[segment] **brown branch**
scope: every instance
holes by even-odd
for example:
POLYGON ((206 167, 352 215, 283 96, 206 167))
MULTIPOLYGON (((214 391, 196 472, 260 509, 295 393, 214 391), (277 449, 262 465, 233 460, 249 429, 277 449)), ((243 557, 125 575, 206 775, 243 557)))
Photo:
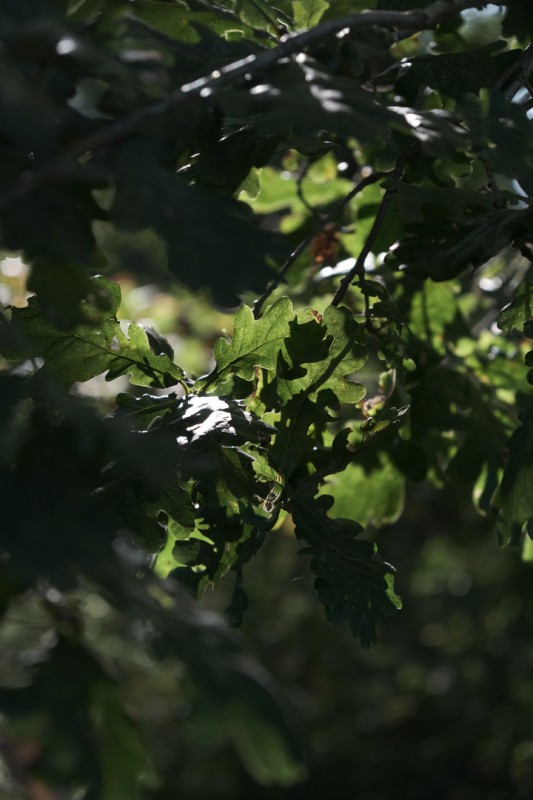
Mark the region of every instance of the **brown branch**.
POLYGON ((268 286, 262 296, 255 301, 253 308, 255 319, 259 318, 263 306, 267 299, 279 285, 291 267, 313 240, 324 228, 329 222, 333 221, 340 211, 358 194, 368 186, 392 174, 390 172, 379 172, 373 173, 360 181, 348 194, 335 204, 332 210, 319 221, 311 231, 299 244, 289 256, 274 278, 268 286))
POLYGON ((486 3, 479 0, 438 0, 425 9, 405 12, 387 11, 373 11, 326 21, 310 29, 284 37, 277 46, 238 60, 182 86, 169 94, 165 99, 144 107, 105 126, 82 140, 67 153, 33 172, 29 171, 22 176, 13 189, 0 195, 0 211, 46 182, 62 174, 66 166, 70 166, 72 161, 90 152, 95 152, 130 135, 146 122, 159 117, 186 104, 193 97, 205 97, 237 80, 266 68, 312 45, 336 34, 345 29, 356 30, 374 27, 415 32, 434 28, 440 22, 457 16, 466 8, 482 8, 486 3))
MULTIPOLYGON (((390 201, 396 190, 394 189, 388 189, 385 194, 380 205, 370 232, 360 253, 352 269, 344 276, 333 298, 331 305, 338 306, 344 297, 350 285, 356 276, 362 281, 365 276, 365 262, 371 250, 380 231, 386 215, 390 201)), ((398 158, 395 168, 390 174, 392 180, 399 180, 403 173, 406 163, 418 153, 419 149, 419 145, 417 144, 406 151, 403 155, 398 158)), ((365 293, 365 311, 368 321, 368 299, 365 293)))

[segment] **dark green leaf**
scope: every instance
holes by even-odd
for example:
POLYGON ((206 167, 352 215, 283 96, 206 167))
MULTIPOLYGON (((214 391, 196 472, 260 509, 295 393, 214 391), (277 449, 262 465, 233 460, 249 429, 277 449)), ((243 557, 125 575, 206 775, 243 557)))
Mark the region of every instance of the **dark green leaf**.
POLYGON ((389 258, 389 263, 406 266, 409 275, 416 277, 429 277, 437 281, 449 280, 459 274, 469 266, 476 267, 484 263, 515 241, 519 242, 528 239, 531 214, 529 210, 490 211, 491 201, 489 196, 461 190, 431 189, 400 184, 398 188, 397 210, 406 223, 406 232, 389 258))
POLYGON ((422 91, 424 86, 428 86, 449 97, 459 99, 467 92, 477 93, 483 87, 492 87, 497 79, 517 56, 517 51, 509 51, 499 55, 495 55, 506 43, 493 42, 486 46, 462 52, 419 56, 408 61, 397 83, 397 90, 406 97, 409 103, 417 101, 417 94, 422 91))
POLYGON ((509 442, 509 456, 501 482, 492 501, 491 506, 496 519, 500 538, 504 544, 519 544, 522 533, 526 528, 529 534, 533 533, 533 426, 529 415, 525 418, 523 423, 515 432, 509 442))
POLYGON ((393 588, 393 568, 380 559, 373 544, 357 538, 363 529, 357 523, 347 519, 331 519, 326 513, 333 503, 332 497, 323 496, 317 500, 304 496, 297 496, 292 507, 292 513, 297 537, 305 540, 310 546, 302 552, 311 555, 311 568, 317 577, 316 588, 329 620, 335 622, 348 622, 353 634, 361 639, 363 645, 368 646, 376 641, 376 623, 389 621, 402 605, 393 588))
POLYGON ((505 14, 503 22, 503 32, 505 36, 516 36, 519 40, 524 41, 527 37, 533 33, 533 25, 531 15, 531 8, 528 0, 510 0, 505 5, 505 14))
POLYGON ((134 323, 130 323, 125 334, 115 316, 120 300, 120 291, 116 286, 113 291, 113 303, 108 312, 108 317, 102 321, 100 327, 89 324, 80 324, 70 331, 61 330, 45 317, 42 312, 37 298, 30 298, 28 307, 12 309, 12 325, 23 343, 23 347, 32 357, 40 356, 45 360, 44 370, 68 388, 77 381, 85 381, 97 375, 106 373, 106 380, 110 381, 121 375, 128 375, 131 382, 140 385, 162 387, 174 385, 182 379, 183 373, 166 354, 155 355, 152 350, 146 332, 134 323))

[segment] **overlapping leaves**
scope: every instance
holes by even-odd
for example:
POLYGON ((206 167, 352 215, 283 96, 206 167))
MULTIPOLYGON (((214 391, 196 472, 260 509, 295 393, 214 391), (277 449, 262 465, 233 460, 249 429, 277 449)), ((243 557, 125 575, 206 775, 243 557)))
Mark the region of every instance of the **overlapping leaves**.
POLYGON ((297 527, 297 535, 309 542, 312 568, 317 576, 317 588, 329 618, 335 621, 348 621, 354 634, 365 644, 375 641, 375 623, 389 619, 399 607, 392 589, 392 569, 381 562, 372 545, 355 537, 363 530, 357 523, 329 519, 323 507, 323 500, 315 501, 313 496, 321 479, 329 472, 343 469, 349 461, 344 433, 324 449, 324 435, 331 417, 331 409, 358 402, 364 395, 364 387, 348 379, 362 367, 366 359, 361 329, 348 310, 329 306, 322 315, 308 309, 295 313, 290 302, 285 297, 269 308, 262 319, 254 320, 250 310, 243 307, 236 317, 234 337, 230 343, 220 339, 215 348, 216 366, 212 374, 198 383, 201 387, 214 386, 232 373, 257 384, 250 407, 268 413, 267 417, 274 423, 276 432, 268 457, 285 488, 277 497, 288 504, 297 527), (317 458, 319 448, 330 454, 329 462, 324 452, 317 458), (257 376, 259 367, 262 373, 261 381, 257 376))
MULTIPOLYGON (((531 415, 527 413, 505 449, 526 382, 512 377, 530 327, 531 286, 504 275, 497 299, 509 303, 497 319, 510 347, 499 345, 494 332, 476 342, 457 309, 457 289, 476 333, 498 314, 477 285, 475 297, 458 285, 423 289, 388 270, 391 263, 417 279, 449 280, 518 244, 526 254, 531 238, 531 210, 509 190, 533 191, 533 156, 527 74, 508 72, 518 53, 498 43, 474 48, 456 32, 462 18, 452 13, 430 36, 404 37, 386 29, 326 37, 304 51, 275 58, 282 33, 362 10, 365 4, 319 0, 190 3, 27 0, 2 4, 0 114, 1 245, 31 261, 30 290, 38 293, 25 308, 11 308, 0 329, 1 353, 20 373, 2 375, 0 434, 3 520, 2 609, 32 586, 67 593, 84 577, 120 612, 124 629, 149 619, 162 657, 181 658, 194 676, 193 705, 203 705, 217 735, 231 728, 244 762, 258 781, 291 782, 301 775, 302 754, 269 681, 245 660, 231 639, 192 605, 174 582, 162 583, 153 574, 172 576, 197 592, 232 568, 237 575, 232 614, 236 620, 244 608, 243 568, 284 510, 292 512, 297 535, 307 543, 320 597, 331 621, 346 621, 366 645, 375 639, 376 623, 389 620, 400 605, 392 586, 393 570, 362 537, 359 522, 393 521, 401 508, 405 480, 455 481, 481 491, 485 509, 506 458, 502 483, 492 502, 503 541, 518 542, 533 520, 531 415), (322 315, 279 299, 257 320, 246 305, 237 314, 232 338, 217 341, 212 372, 193 384, 176 364, 168 346, 138 325, 118 322, 118 289, 90 276, 118 252, 117 240, 136 240, 114 267, 136 271, 138 242, 148 243, 153 278, 207 290, 220 304, 236 306, 249 288, 262 292, 274 260, 283 258, 350 186, 342 162, 358 177, 396 165, 396 179, 385 186, 388 214, 375 218, 380 191, 368 202, 345 207, 338 234, 358 257, 373 217, 384 223, 374 245, 374 295, 365 281, 345 295, 350 310, 328 307, 322 315), (158 390, 176 388, 164 395, 121 393, 114 414, 104 420, 69 392, 75 384, 102 375, 158 390), (333 473, 357 484, 359 521, 337 517, 319 487, 333 473), (333 170, 328 188, 305 198, 306 159, 327 153, 333 170), (255 197, 275 174, 280 193, 263 220, 238 199, 242 185, 255 197), (364 390, 356 380, 366 358, 363 330, 351 310, 362 313, 376 354, 367 376, 377 395, 359 410, 364 390), (237 80, 196 94, 189 87, 215 83, 211 73, 245 57, 251 69, 237 80), (348 427, 362 410, 367 420, 348 443, 348 427), (414 137, 419 148, 402 173, 400 162, 414 137), (505 95, 518 74, 523 85, 515 103, 505 95), (385 267, 378 255, 396 243, 385 267), (278 229, 291 232, 280 249, 278 229)), ((48 671, 45 712, 62 731, 80 737, 72 756, 85 788, 106 798, 134 793, 145 757, 115 685, 93 658, 68 610, 58 603, 55 637, 28 693, 40 703, 39 682, 48 671), (75 666, 68 704, 58 687, 70 664, 75 666), (116 741, 124 760, 111 765, 106 752, 116 741), (78 735, 70 706, 79 708, 84 731, 78 735)), ((509 3, 502 31, 519 39, 530 30, 526 2, 509 3)), ((304 252, 294 284, 314 304, 313 263, 304 252)), ((429 6, 425 0, 383 0, 366 5, 395 11, 429 6)))
POLYGON ((11 309, 12 339, 19 341, 19 346, 4 354, 10 357, 44 358, 44 371, 68 388, 78 381, 85 381, 104 373, 109 381, 126 374, 133 384, 162 388, 174 385, 182 379, 183 371, 173 363, 168 354, 153 352, 146 331, 135 323, 130 323, 125 333, 115 315, 120 303, 120 290, 116 284, 111 288, 102 278, 94 285, 109 292, 109 304, 106 315, 98 326, 91 322, 80 323, 71 330, 61 330, 45 316, 36 297, 30 298, 27 307, 11 309))

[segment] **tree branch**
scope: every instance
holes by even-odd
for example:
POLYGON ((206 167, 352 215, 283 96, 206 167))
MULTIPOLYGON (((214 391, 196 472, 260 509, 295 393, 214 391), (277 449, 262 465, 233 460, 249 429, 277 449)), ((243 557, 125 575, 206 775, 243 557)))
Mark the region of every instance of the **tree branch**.
POLYGON ((90 152, 95 152, 130 135, 147 121, 161 116, 184 105, 193 97, 206 97, 236 80, 257 72, 344 30, 358 30, 375 27, 414 32, 433 28, 440 22, 457 16, 466 8, 481 8, 487 3, 480 0, 438 0, 423 10, 414 10, 406 12, 388 11, 371 11, 327 21, 307 30, 284 37, 278 45, 255 55, 250 55, 182 86, 169 94, 166 98, 110 123, 82 140, 64 155, 34 172, 25 172, 13 189, 0 195, 0 211, 16 200, 28 194, 43 183, 60 175, 71 162, 90 152))
POLYGON ((533 71, 533 46, 531 43, 512 64, 500 75, 495 84, 497 88, 501 89, 507 99, 512 100, 515 95, 525 84, 533 71), (505 89, 505 85, 514 75, 514 78, 505 89))
MULTIPOLYGON (((371 250, 378 235, 386 215, 390 201, 396 190, 388 190, 385 193, 373 223, 372 227, 363 247, 353 267, 343 278, 333 298, 331 305, 338 306, 344 297, 350 285, 357 275, 363 281, 365 274, 365 262, 371 250)), ((418 144, 407 150, 403 155, 398 158, 396 165, 392 173, 385 173, 391 175, 391 180, 397 180, 402 176, 406 163, 417 154, 419 148, 418 144)), ((368 301, 365 294, 365 305, 368 313, 368 301)))
POLYGON ((279 285, 290 268, 310 244, 313 240, 324 228, 328 223, 335 219, 338 214, 350 201, 366 187, 390 175, 390 172, 379 172, 373 173, 360 181, 349 193, 338 202, 328 214, 324 216, 305 238, 300 243, 290 255, 280 269, 276 276, 268 286, 262 296, 255 301, 253 308, 255 319, 259 318, 263 305, 268 298, 279 285))

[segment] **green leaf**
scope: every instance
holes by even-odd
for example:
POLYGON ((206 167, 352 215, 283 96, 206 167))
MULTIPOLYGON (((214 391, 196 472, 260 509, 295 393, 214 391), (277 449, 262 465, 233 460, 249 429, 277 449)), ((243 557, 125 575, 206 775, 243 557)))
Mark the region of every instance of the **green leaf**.
POLYGON ((306 454, 310 457, 318 439, 309 435, 309 429, 313 426, 320 432, 329 418, 327 408, 336 407, 341 403, 356 403, 365 395, 365 387, 347 378, 362 367, 366 359, 366 353, 361 343, 361 328, 347 309, 328 306, 322 316, 308 309, 298 313, 297 318, 290 323, 290 334, 286 339, 284 353, 280 350, 275 381, 266 384, 259 394, 260 399, 269 407, 281 405, 279 419, 276 423, 277 435, 270 452, 277 469, 287 477, 291 477, 299 462, 306 454))
POLYGON ((277 434, 273 445, 270 450, 270 456, 277 470, 289 480, 303 456, 311 453, 316 444, 316 440, 309 435, 309 430, 312 425, 323 422, 324 412, 313 403, 302 393, 296 395, 283 406, 279 419, 276 423, 277 434), (320 415, 316 413, 320 410, 320 415))
MULTIPOLYGON (((113 169, 116 182, 116 191, 110 211, 112 222, 121 230, 132 232, 153 228, 165 245, 168 270, 181 283, 193 289, 208 288, 217 302, 223 307, 236 307, 240 301, 239 295, 246 289, 261 290, 273 275, 266 258, 280 252, 279 239, 272 233, 260 227, 249 206, 202 185, 188 185, 185 179, 164 163, 165 153, 161 153, 161 144, 155 136, 151 141, 131 140, 122 145, 116 156, 113 169), (202 226, 197 225, 199 218, 203 220, 202 226), (207 228, 210 236, 204 235, 207 228)), ((193 142, 206 136, 203 105, 189 110, 187 138, 193 142)), ((221 175, 224 185, 229 181, 234 192, 247 172, 234 174, 233 167, 238 168, 238 161, 229 159, 230 175, 221 175)), ((219 133, 211 129, 208 144, 202 147, 207 164, 213 137, 219 133)), ((215 171, 224 171, 219 163, 215 171)), ((207 171, 204 161, 203 174, 207 171)))
POLYGON ((492 500, 491 507, 496 519, 498 533, 503 544, 510 545, 519 545, 522 532, 526 529, 529 534, 533 539, 533 423, 530 412, 525 412, 522 424, 511 437, 508 446, 510 454, 499 486, 492 500))
POLYGON ((182 379, 183 373, 166 354, 155 355, 152 351, 146 332, 138 324, 130 323, 125 334, 114 315, 120 301, 118 286, 114 291, 113 305, 109 310, 109 316, 101 322, 100 328, 90 324, 79 324, 69 331, 59 329, 43 314, 37 297, 31 298, 25 308, 13 308, 11 325, 24 344, 23 348, 33 357, 42 357, 45 362, 43 370, 67 387, 78 381, 85 381, 97 375, 106 373, 106 380, 110 381, 122 375, 128 375, 132 383, 163 388, 177 383, 182 379))
POLYGON ((297 29, 314 27, 318 23, 325 12, 331 4, 325 0, 293 0, 292 4, 294 20, 294 24, 297 29))
POLYGON ((166 395, 155 395, 145 394, 136 397, 131 394, 121 392, 116 396, 117 408, 113 416, 124 420, 133 429, 146 430, 154 421, 163 417, 169 417, 182 401, 173 393, 166 395))
POLYGON ((514 329, 521 331, 528 320, 533 319, 533 284, 528 280, 524 280, 517 287, 510 302, 500 312, 497 323, 499 328, 506 334, 510 334, 514 329))
POLYGON ((424 86, 428 86, 449 97, 458 99, 468 92, 478 93, 483 87, 492 87, 499 76, 516 57, 519 51, 508 51, 500 55, 494 54, 506 44, 502 42, 492 42, 488 45, 463 52, 449 53, 438 55, 422 55, 409 60, 401 69, 405 70, 396 84, 397 90, 407 98, 408 102, 416 102, 424 86))
POLYGON ((210 396, 210 397, 190 395, 182 401, 178 409, 178 415, 173 422, 173 428, 180 446, 189 446, 199 449, 209 448, 212 444, 234 446, 249 442, 257 442, 262 437, 271 435, 274 431, 272 427, 245 409, 239 401, 210 396))
POLYGON ((297 395, 302 395, 311 400, 316 400, 321 392, 327 393, 333 403, 355 403, 362 399, 366 389, 346 378, 362 367, 366 360, 366 352, 362 345, 362 329, 348 309, 328 306, 321 316, 309 309, 299 313, 296 320, 290 324, 290 334, 285 344, 289 364, 278 367, 278 375, 277 388, 280 399, 285 403, 297 395))
MULTIPOLYGON (((231 115, 253 115, 258 131, 280 137, 294 135, 305 137, 316 137, 322 131, 329 131, 339 135, 354 136, 362 143, 386 140, 390 126, 409 134, 411 129, 403 114, 398 114, 378 102, 352 80, 328 73, 322 64, 309 57, 293 61, 277 65, 270 75, 268 82, 263 81, 246 89, 231 88, 220 94, 219 104, 231 115)), ((314 141, 321 142, 320 135, 314 141)))
POLYGON ((167 36, 191 44, 200 41, 201 37, 195 25, 204 26, 221 35, 233 32, 243 33, 247 27, 231 16, 208 10, 191 10, 175 3, 171 4, 154 0, 140 2, 137 0, 132 10, 134 14, 167 36))
POLYGON ((223 673, 217 660, 213 661, 215 668, 206 669, 203 664, 195 673, 191 672, 188 683, 189 693, 192 703, 192 713, 185 723, 185 729, 200 745, 205 746, 205 742, 212 744, 222 741, 229 735, 246 769, 256 782, 262 785, 278 784, 283 787, 305 779, 307 774, 305 749, 299 733, 299 723, 291 706, 276 688, 267 672, 248 658, 234 658, 234 670, 233 674, 226 668, 223 673))
POLYGON ((202 391, 226 380, 232 373, 250 382, 254 377, 256 367, 273 370, 276 366, 279 353, 289 332, 289 323, 294 314, 291 301, 286 297, 280 299, 269 308, 262 318, 255 320, 252 310, 247 306, 241 306, 235 317, 233 339, 229 342, 222 338, 217 340, 214 350, 216 366, 212 373, 198 381, 195 387, 195 391, 202 391))
POLYGON ((458 275, 469 266, 480 266, 512 243, 526 241, 530 232, 531 210, 511 210, 491 211, 492 201, 490 196, 459 189, 432 189, 400 183, 397 187, 396 210, 406 224, 406 230, 387 258, 387 264, 405 266, 408 274, 420 278, 429 277, 436 281, 448 280, 458 275))
POLYGON ((364 526, 372 525, 378 527, 395 522, 403 511, 405 499, 405 478, 401 472, 385 453, 380 453, 376 464, 350 463, 344 471, 328 478, 321 493, 325 493, 333 497, 335 502, 335 510, 340 516, 356 519, 364 526))
POLYGON ((407 223, 421 223, 427 219, 427 210, 451 220, 459 220, 469 216, 491 211, 493 207, 493 200, 489 195, 466 189, 450 188, 439 188, 409 184, 405 182, 387 181, 384 187, 394 190, 394 204, 402 219, 407 223))
POLYGON ((489 165, 494 173, 500 173, 509 178, 514 178, 527 194, 533 194, 533 122, 529 117, 527 109, 519 103, 509 101, 501 91, 487 89, 482 91, 479 98, 470 93, 462 100, 460 112, 471 129, 472 146, 474 151, 483 162, 489 165))
POLYGON ((533 33, 533 22, 531 16, 531 7, 528 0, 511 0, 505 4, 506 12, 503 21, 503 32, 505 36, 510 37, 515 36, 521 41, 527 40, 527 37, 533 33))
POLYGON ((260 528, 266 530, 275 522, 275 508, 268 510, 263 505, 270 489, 270 476, 265 474, 264 464, 260 463, 258 471, 254 470, 255 460, 266 461, 265 447, 275 429, 245 409, 242 402, 215 397, 188 395, 162 418, 152 420, 150 432, 157 431, 159 426, 177 442, 176 468, 184 487, 165 488, 148 502, 141 497, 141 508, 156 515, 162 511, 168 518, 166 545, 159 555, 156 567, 158 574, 165 576, 170 572, 200 595, 208 582, 225 574, 237 561, 242 547, 260 528))
POLYGON ((333 622, 348 622, 354 636, 359 637, 364 647, 376 642, 376 623, 389 621, 401 607, 401 602, 393 588, 393 568, 379 558, 375 546, 371 543, 357 538, 363 529, 359 524, 348 519, 331 519, 326 513, 333 503, 333 499, 324 495, 315 500, 305 495, 297 495, 291 507, 296 536, 310 545, 301 552, 311 555, 311 568, 317 577, 315 585, 329 620, 333 622))
POLYGON ((102 773, 102 800, 130 800, 138 796, 139 778, 148 765, 147 755, 134 724, 125 714, 117 685, 103 676, 98 680, 94 681, 90 689, 90 709, 98 756, 102 773))

